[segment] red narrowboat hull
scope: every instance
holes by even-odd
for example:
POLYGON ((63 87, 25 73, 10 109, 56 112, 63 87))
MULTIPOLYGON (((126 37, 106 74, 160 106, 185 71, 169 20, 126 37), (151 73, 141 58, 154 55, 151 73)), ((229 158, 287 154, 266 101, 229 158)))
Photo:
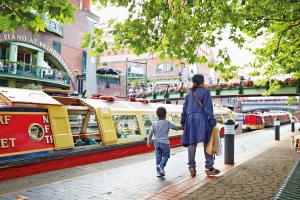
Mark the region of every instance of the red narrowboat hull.
MULTIPOLYGON (((12 163, 2 164, 0 167, 0 181, 23 177, 52 171, 84 165, 99 162, 140 154, 154 151, 154 146, 148 147, 145 142, 135 142, 137 143, 119 145, 109 146, 102 148, 94 148, 89 150, 84 147, 84 152, 76 152, 77 148, 73 149, 73 156, 67 156, 60 158, 54 155, 52 157, 48 156, 44 159, 38 160, 27 164, 23 160, 15 161, 13 166, 12 163)), ((169 139, 171 147, 181 146, 181 136, 176 137, 172 137, 169 139)))

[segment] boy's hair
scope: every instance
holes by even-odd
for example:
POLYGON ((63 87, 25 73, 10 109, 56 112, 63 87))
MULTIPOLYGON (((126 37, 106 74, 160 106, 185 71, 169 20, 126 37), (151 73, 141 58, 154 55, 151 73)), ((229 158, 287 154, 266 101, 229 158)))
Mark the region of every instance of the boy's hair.
POLYGON ((157 117, 159 118, 163 118, 165 116, 167 112, 165 108, 163 107, 158 107, 156 111, 157 117))

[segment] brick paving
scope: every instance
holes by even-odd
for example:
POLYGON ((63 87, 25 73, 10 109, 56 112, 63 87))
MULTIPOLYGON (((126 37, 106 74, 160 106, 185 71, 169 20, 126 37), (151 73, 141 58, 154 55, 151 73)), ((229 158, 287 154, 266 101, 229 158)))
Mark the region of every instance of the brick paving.
POLYGON ((225 165, 223 156, 217 157, 215 167, 222 171, 219 176, 211 177, 207 177, 204 171, 204 158, 202 146, 197 149, 197 175, 194 179, 189 176, 186 163, 187 155, 186 151, 177 153, 172 155, 166 168, 166 178, 157 178, 155 175, 155 162, 153 154, 153 159, 134 163, 115 168, 70 179, 30 188, 6 194, 0 195, 0 199, 9 200, 16 199, 16 194, 28 197, 29 200, 34 199, 65 199, 101 199, 108 200, 113 199, 128 200, 137 199, 141 200, 146 199, 186 199, 271 199, 277 191, 296 162, 300 159, 300 154, 291 148, 290 141, 290 136, 294 133, 289 133, 290 126, 281 129, 281 141, 274 141, 274 130, 266 130, 261 132, 246 134, 235 139, 235 165, 225 165))
POLYGON ((214 180, 205 185, 183 198, 184 200, 195 199, 267 199, 271 199, 277 192, 279 188, 296 162, 300 159, 300 157, 290 146, 290 140, 288 139, 282 141, 277 145, 266 150, 238 166, 214 180))

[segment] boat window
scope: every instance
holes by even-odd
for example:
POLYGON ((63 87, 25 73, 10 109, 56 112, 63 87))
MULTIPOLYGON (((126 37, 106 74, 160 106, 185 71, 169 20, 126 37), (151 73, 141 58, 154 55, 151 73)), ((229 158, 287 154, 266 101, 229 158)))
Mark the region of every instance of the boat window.
POLYGON ((142 117, 145 129, 146 134, 148 135, 152 125, 153 121, 159 120, 158 119, 158 117, 154 114, 150 114, 146 115, 142 115, 142 117))
POLYGON ((181 126, 180 122, 181 118, 181 115, 174 114, 170 114, 168 117, 168 120, 172 123, 177 126, 181 126))
POLYGON ((230 119, 230 118, 229 114, 222 114, 224 122, 228 119, 230 119))
POLYGON ((220 114, 214 114, 214 116, 217 122, 223 124, 223 122, 222 115, 220 114))
MULTIPOLYGON (((72 133, 75 134, 76 134, 80 133, 82 125, 82 123, 85 117, 84 115, 69 115, 69 119, 72 133)), ((99 132, 98 124, 97 123, 96 119, 94 115, 91 115, 87 126, 86 132, 89 133, 95 132, 99 132)))
POLYGON ((141 132, 140 128, 136 115, 112 115, 112 117, 117 134, 118 139, 120 140, 134 138, 141 137, 141 132))

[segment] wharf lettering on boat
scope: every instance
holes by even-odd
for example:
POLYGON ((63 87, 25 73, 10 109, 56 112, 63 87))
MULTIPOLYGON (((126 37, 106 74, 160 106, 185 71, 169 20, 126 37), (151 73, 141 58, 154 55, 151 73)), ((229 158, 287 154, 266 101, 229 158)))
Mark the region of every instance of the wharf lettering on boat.
MULTIPOLYGON (((42 119, 43 121, 45 134, 46 134, 50 133, 48 132, 51 131, 50 127, 49 116, 42 116, 42 119)), ((53 143, 53 139, 52 135, 45 135, 46 141, 47 144, 51 143, 52 145, 53 143)))
POLYGON ((0 115, 0 124, 3 125, 8 125, 8 123, 10 120, 11 116, 5 115, 0 115))
POLYGON ((0 148, 10 148, 8 147, 13 148, 15 147, 15 142, 16 138, 3 138, 5 139, 0 139, 0 148))
POLYGON ((33 152, 40 151, 44 149, 54 149, 54 140, 52 134, 48 113, 44 112, 12 112, 10 113, 6 113, 0 114, 0 158, 2 154, 8 154, 12 155, 21 153, 22 152, 33 152))

